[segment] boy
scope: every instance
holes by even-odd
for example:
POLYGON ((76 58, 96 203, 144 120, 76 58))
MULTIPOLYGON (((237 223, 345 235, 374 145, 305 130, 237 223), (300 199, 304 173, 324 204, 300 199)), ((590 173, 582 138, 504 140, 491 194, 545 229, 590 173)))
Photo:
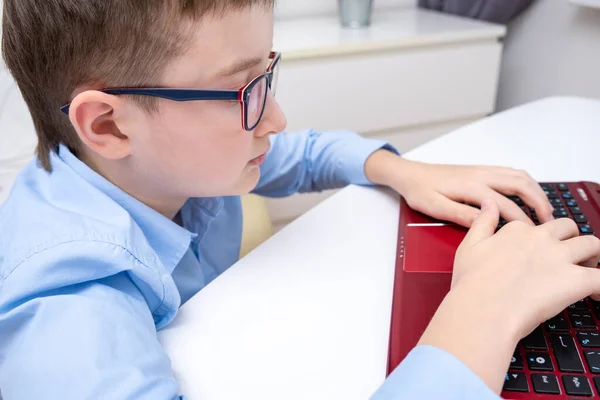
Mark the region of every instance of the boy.
MULTIPOLYGON (((535 209, 543 222, 551 220, 552 210, 539 186, 523 172, 500 168, 454 167, 413 163, 400 158, 384 142, 368 141, 348 132, 285 134, 285 118, 274 97, 279 54, 271 52, 273 25, 273 0, 4 0, 3 55, 29 107, 39 139, 37 159, 24 170, 0 213, 0 383, 5 399, 174 399, 180 396, 167 356, 156 339, 156 331, 172 321, 181 305, 236 261, 241 237, 241 209, 239 195, 252 191, 271 196, 338 187, 349 183, 389 185, 405 196, 412 206, 431 215, 469 226, 479 211, 461 203, 480 203, 486 198, 494 199, 506 219, 526 221, 514 227, 505 244, 514 246, 535 230, 520 209, 499 193, 520 195, 535 209)), ((459 348, 434 335, 450 323, 441 312, 419 350, 403 365, 414 372, 424 367, 421 358, 460 369, 458 384, 468 385, 482 398, 497 391, 498 369, 483 369, 459 348)), ((416 396, 401 370, 383 387, 378 396, 416 396)), ((463 265, 453 299, 473 299, 479 287, 463 265)), ((464 265, 483 259, 493 267, 499 265, 498 245, 479 255, 479 248, 464 250, 464 265)), ((559 245, 546 240, 524 252, 525 257, 559 245)), ((479 219, 491 226, 498 210, 488 205, 479 219)), ((587 241, 586 252, 580 244, 577 258, 595 256, 596 248, 587 241)), ((515 322, 519 332, 541 316, 527 316, 515 322)), ((561 239, 574 236, 568 226, 554 225, 561 239)), ((498 241, 480 227, 477 240, 498 241)), ((508 339, 500 347, 502 357, 512 343, 508 339)), ((513 263, 528 273, 523 257, 513 263)), ((454 310, 462 301, 447 301, 454 310)), ((499 338, 514 337, 514 330, 499 338)))

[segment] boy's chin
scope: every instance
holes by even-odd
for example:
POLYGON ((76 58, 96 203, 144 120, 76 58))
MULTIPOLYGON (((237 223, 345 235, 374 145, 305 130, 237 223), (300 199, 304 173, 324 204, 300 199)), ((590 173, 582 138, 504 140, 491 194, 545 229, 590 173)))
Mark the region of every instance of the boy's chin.
POLYGON ((245 195, 249 193, 256 188, 261 176, 259 167, 249 171, 239 178, 240 179, 234 189, 234 193, 231 195, 236 195, 241 196, 245 195))
POLYGON ((202 197, 217 197, 240 196, 246 195, 256 188, 261 175, 260 170, 257 168, 250 171, 245 171, 236 181, 231 183, 226 186, 223 186, 219 188, 213 187, 207 190, 207 186, 203 186, 203 190, 200 192, 193 191, 192 193, 187 193, 187 198, 202 197))

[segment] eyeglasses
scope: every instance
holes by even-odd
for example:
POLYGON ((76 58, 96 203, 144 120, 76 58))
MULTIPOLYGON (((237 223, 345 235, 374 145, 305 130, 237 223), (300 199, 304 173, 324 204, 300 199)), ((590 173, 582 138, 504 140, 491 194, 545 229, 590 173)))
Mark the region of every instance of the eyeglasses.
MULTIPOLYGON (((269 58, 271 61, 265 73, 255 78, 242 88, 238 90, 205 90, 170 88, 117 88, 100 90, 100 92, 112 95, 137 95, 157 97, 180 102, 189 101, 212 100, 217 100, 238 101, 241 106, 241 113, 242 127, 247 131, 253 131, 259 123, 264 113, 269 88, 274 96, 278 78, 279 66, 279 62, 281 58, 281 53, 277 52, 271 52, 269 58)), ((69 115, 70 103, 60 109, 65 114, 69 115)))

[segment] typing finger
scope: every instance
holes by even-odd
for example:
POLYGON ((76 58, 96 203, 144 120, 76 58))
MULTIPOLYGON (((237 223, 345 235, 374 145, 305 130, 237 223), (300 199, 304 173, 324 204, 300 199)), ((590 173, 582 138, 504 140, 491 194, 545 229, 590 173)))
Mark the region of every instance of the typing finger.
POLYGON ((479 210, 470 206, 456 202, 439 193, 435 193, 428 201, 414 206, 411 203, 411 207, 432 217, 441 220, 453 222, 467 228, 471 226, 474 219, 479 213, 479 210))
POLYGON ((508 195, 515 195, 519 197, 529 206, 535 210, 541 222, 546 222, 554 219, 552 214, 554 210, 550 203, 545 193, 537 182, 531 178, 525 173, 521 173, 517 175, 507 176, 508 175, 499 176, 491 182, 490 187, 501 193, 508 195))
POLYGON ((493 235, 498 224, 499 218, 499 211, 497 206, 491 199, 487 199, 482 202, 482 208, 481 212, 473 222, 472 225, 463 242, 468 245, 473 245, 493 235))
MULTIPOLYGON (((565 240, 575 238, 579 235, 578 227, 576 223, 570 219, 566 218, 562 218, 553 220, 537 227, 537 229, 545 230, 554 238, 558 240, 565 240)), ((576 244, 569 247, 577 250, 577 245, 580 242, 575 242, 576 244)))
MULTIPOLYGON (((564 241, 560 244, 568 254, 570 263, 583 265, 589 267, 596 267, 600 256, 600 240, 593 236, 579 236, 564 241)), ((555 222, 569 221, 571 221, 566 219, 560 219, 555 222)), ((564 227, 566 233, 567 230, 571 231, 571 227, 564 227)), ((550 223, 546 225, 552 224, 556 225, 558 224, 550 223)))

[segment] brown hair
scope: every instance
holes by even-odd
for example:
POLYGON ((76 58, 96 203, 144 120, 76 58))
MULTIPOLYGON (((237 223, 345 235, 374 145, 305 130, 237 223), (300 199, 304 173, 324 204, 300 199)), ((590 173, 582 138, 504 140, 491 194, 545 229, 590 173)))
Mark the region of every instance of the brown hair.
MULTIPOLYGON (((156 84, 168 63, 186 50, 189 29, 181 28, 189 21, 195 22, 207 15, 222 15, 228 11, 258 5, 273 8, 275 0, 4 0, 2 51, 6 65, 14 77, 30 110, 38 138, 37 155, 43 167, 50 172, 50 154, 60 144, 67 145, 76 155, 80 150, 81 143, 67 116, 60 112, 60 107, 71 101, 70 97, 76 88, 84 86, 121 87, 141 87, 156 84)), ((136 101, 149 112, 156 109, 156 105, 151 98, 135 97, 136 101)))

